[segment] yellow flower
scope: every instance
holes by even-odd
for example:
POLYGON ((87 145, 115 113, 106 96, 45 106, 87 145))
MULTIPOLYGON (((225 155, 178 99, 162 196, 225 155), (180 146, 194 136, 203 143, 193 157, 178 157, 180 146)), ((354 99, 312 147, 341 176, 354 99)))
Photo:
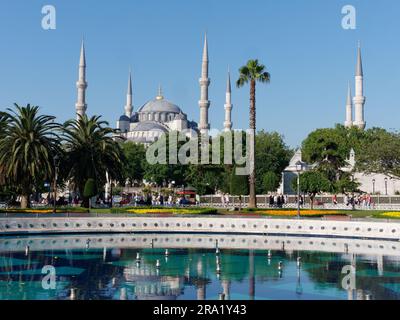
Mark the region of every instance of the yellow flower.
POLYGON ((201 210, 191 209, 180 209, 167 208, 163 209, 131 209, 127 210, 127 212, 137 214, 196 214, 201 213, 201 210))
POLYGON ((388 212, 381 214, 381 216, 393 218, 400 218, 400 212, 388 212))

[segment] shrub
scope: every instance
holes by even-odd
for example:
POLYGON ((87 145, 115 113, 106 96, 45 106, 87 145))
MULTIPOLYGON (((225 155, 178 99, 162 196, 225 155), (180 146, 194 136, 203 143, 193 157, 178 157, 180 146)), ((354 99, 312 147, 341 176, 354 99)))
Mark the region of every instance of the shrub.
POLYGON ((97 187, 95 180, 91 178, 89 178, 86 182, 84 189, 84 194, 83 194, 85 198, 89 198, 93 197, 98 194, 97 187))

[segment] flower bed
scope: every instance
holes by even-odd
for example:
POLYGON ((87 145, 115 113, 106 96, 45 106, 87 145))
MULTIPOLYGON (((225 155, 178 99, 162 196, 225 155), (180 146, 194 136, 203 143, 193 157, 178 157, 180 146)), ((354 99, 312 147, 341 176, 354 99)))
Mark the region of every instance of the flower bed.
MULTIPOLYGON (((29 208, 25 209, 15 208, 13 209, 4 209, 0 210, 0 213, 12 213, 31 214, 52 214, 53 212, 53 208, 29 208)), ((85 208, 75 207, 67 207, 63 208, 57 208, 56 213, 87 213, 90 211, 89 210, 85 208)))
POLYGON ((391 218, 400 219, 400 212, 386 212, 381 214, 377 217, 391 218))
MULTIPOLYGON (((338 211, 328 210, 301 210, 300 212, 300 216, 313 217, 331 216, 334 215, 336 216, 341 215, 345 215, 347 214, 338 211)), ((264 215, 273 216, 285 216, 292 217, 297 216, 297 210, 259 210, 254 212, 264 215)))
POLYGON ((189 214, 194 214, 213 215, 218 213, 216 209, 200 208, 157 208, 151 207, 153 208, 115 208, 110 211, 113 213, 121 213, 144 214, 176 214, 180 215, 189 214))

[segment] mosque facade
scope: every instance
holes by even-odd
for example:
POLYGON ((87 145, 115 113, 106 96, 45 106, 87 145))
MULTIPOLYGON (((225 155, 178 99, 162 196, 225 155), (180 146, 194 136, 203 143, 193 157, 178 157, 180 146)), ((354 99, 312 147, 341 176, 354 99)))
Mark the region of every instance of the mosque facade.
MULTIPOLYGON (((190 137, 194 132, 204 134, 206 134, 210 128, 209 115, 210 102, 208 92, 211 81, 209 77, 209 61, 207 36, 205 36, 201 68, 201 76, 199 80, 200 90, 200 99, 198 103, 200 110, 199 121, 189 120, 187 114, 176 104, 166 99, 160 87, 155 98, 151 99, 145 103, 135 111, 133 104, 133 93, 131 72, 129 72, 128 85, 124 112, 119 118, 116 124, 120 136, 126 140, 149 145, 158 139, 164 134, 173 131, 183 132, 190 137)), ((78 96, 77 102, 75 106, 77 118, 85 114, 87 109, 86 98, 86 90, 88 86, 86 79, 86 60, 84 43, 82 43, 79 67, 79 76, 77 84, 78 96)), ((232 109, 230 76, 228 71, 228 76, 226 94, 224 131, 232 129, 231 113, 232 109)))

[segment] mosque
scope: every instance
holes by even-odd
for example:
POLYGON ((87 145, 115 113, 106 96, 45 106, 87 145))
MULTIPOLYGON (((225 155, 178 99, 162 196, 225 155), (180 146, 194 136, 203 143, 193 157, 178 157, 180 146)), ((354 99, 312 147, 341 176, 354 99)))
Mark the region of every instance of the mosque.
MULTIPOLYGON (((133 105, 133 97, 131 72, 129 73, 128 84, 124 114, 120 116, 116 126, 120 131, 120 136, 129 141, 133 141, 147 145, 152 143, 165 133, 172 131, 185 132, 189 137, 193 132, 205 133, 210 129, 209 118, 208 114, 210 105, 208 90, 210 85, 209 70, 209 61, 207 36, 205 36, 202 63, 201 76, 199 80, 200 88, 200 98, 199 102, 200 112, 200 116, 199 123, 188 119, 187 114, 177 105, 167 100, 164 96, 160 86, 157 96, 147 102, 135 111, 133 105)), ((87 86, 86 77, 86 63, 84 42, 82 43, 79 67, 79 79, 77 83, 78 97, 76 108, 77 117, 86 113, 87 107, 85 99, 87 86)), ((228 76, 226 93, 225 114, 224 131, 232 130, 231 113, 232 109, 231 96, 231 88, 230 75, 228 71, 228 76)))
MULTIPOLYGON (((351 172, 354 178, 360 185, 359 189, 365 193, 387 195, 393 196, 400 192, 400 179, 395 178, 387 175, 375 173, 354 172, 356 161, 356 155, 353 149, 352 149, 347 160, 347 164, 342 170, 346 172, 351 172)), ((360 44, 358 47, 356 68, 355 77, 355 95, 353 98, 349 83, 346 102, 346 116, 344 124, 347 128, 354 126, 364 130, 366 127, 365 114, 364 110, 366 99, 364 95, 364 76, 361 49, 360 44)), ((296 194, 296 190, 292 190, 292 180, 296 178, 298 173, 297 163, 302 163, 302 170, 306 171, 314 169, 317 164, 308 164, 302 161, 302 154, 301 149, 298 149, 291 160, 289 166, 283 171, 281 183, 277 192, 281 194, 296 194)))

